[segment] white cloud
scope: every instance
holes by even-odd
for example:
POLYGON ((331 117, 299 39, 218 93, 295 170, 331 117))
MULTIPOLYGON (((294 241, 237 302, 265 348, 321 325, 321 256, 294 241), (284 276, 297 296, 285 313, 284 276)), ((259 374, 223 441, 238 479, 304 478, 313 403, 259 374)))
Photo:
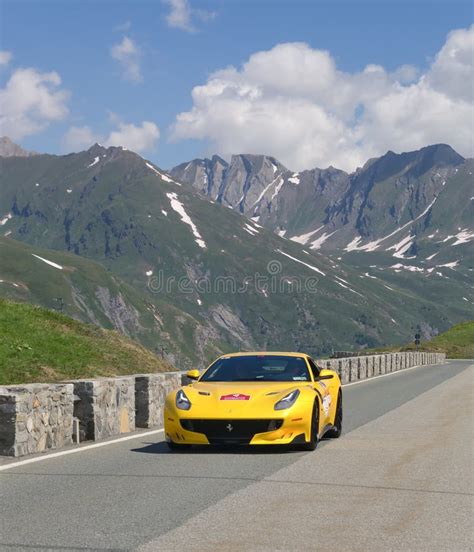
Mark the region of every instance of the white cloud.
POLYGON ((123 78, 129 81, 136 83, 142 82, 143 80, 140 63, 141 55, 141 50, 133 40, 127 36, 124 36, 122 41, 112 46, 110 51, 112 58, 120 63, 123 73, 123 78))
POLYGON ((4 50, 0 50, 0 66, 8 65, 12 58, 12 53, 8 51, 4 50))
POLYGON ((34 68, 16 69, 6 84, 5 88, 0 89, 0 135, 6 135, 17 140, 29 135, 43 131, 51 122, 63 120, 69 112, 66 103, 69 96, 68 92, 60 88, 61 79, 57 72, 41 73, 34 68))
POLYGON ((213 73, 204 85, 195 87, 192 92, 193 105, 192 110, 178 114, 170 136, 176 140, 191 138, 207 140, 213 150, 225 155, 243 152, 272 154, 292 169, 332 165, 351 171, 373 156, 383 154, 389 149, 405 151, 438 142, 448 143, 464 155, 473 156, 472 125, 474 114, 472 82, 473 64, 474 25, 468 29, 454 31, 448 35, 446 42, 427 71, 421 75, 414 66, 403 65, 391 74, 379 65, 368 65, 358 73, 347 73, 339 70, 330 52, 313 49, 304 43, 287 43, 253 54, 241 68, 230 67, 213 73))
POLYGON ((132 125, 134 124, 119 123, 119 128, 111 132, 107 139, 105 140, 105 144, 109 146, 122 146, 139 153, 152 150, 155 146, 160 134, 158 126, 154 123, 150 121, 143 121, 140 126, 132 125))
POLYGON ((202 21, 207 21, 215 17, 215 12, 210 12, 202 10, 194 9, 191 7, 188 0, 162 0, 164 4, 170 5, 170 11, 165 18, 170 27, 177 28, 189 32, 195 32, 196 28, 192 20, 196 18, 202 21))
POLYGON ((153 150, 156 146, 160 133, 158 126, 154 123, 150 121, 144 121, 139 125, 121 122, 114 114, 113 122, 117 124, 117 128, 113 130, 106 136, 102 136, 96 133, 88 126, 77 127, 73 126, 68 130, 63 139, 64 148, 68 151, 77 151, 87 149, 94 143, 98 142, 106 146, 122 146, 135 152, 140 153, 153 150))
POLYGON ((67 131, 63 139, 64 148, 68 151, 79 151, 87 149, 93 144, 100 141, 100 138, 94 133, 90 127, 86 126, 79 127, 73 126, 67 131))
POLYGON ((456 99, 462 99, 472 104, 474 93, 474 24, 468 29, 463 29, 454 31, 449 34, 446 43, 438 53, 429 73, 426 75, 427 84, 434 89, 445 94, 451 98, 456 99))

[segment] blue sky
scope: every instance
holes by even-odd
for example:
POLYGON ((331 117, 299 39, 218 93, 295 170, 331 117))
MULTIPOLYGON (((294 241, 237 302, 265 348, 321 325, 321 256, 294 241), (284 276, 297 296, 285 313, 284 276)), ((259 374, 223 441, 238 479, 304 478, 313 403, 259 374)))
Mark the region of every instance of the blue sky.
MULTIPOLYGON (((353 100, 352 122, 316 94, 311 95, 312 108, 323 109, 333 123, 310 117, 315 133, 326 137, 331 150, 340 149, 340 155, 333 155, 312 135, 296 129, 290 145, 280 140, 272 146, 272 134, 285 132, 286 126, 274 128, 268 123, 268 141, 260 125, 255 130, 250 124, 214 119, 211 90, 206 97, 206 107, 198 105, 199 119, 184 124, 174 133, 169 131, 178 114, 193 109, 191 94, 194 86, 210 84, 214 72, 233 66, 239 69, 253 53, 270 51, 278 44, 305 42, 310 49, 298 53, 307 59, 308 51, 328 51, 339 73, 352 76, 360 74, 368 64, 381 66, 388 75, 408 64, 419 74, 409 78, 406 87, 430 69, 437 54, 443 47, 450 31, 469 28, 473 18, 471 2, 397 2, 283 1, 193 1, 183 4, 188 11, 177 24, 167 19, 172 9, 171 3, 158 0, 139 1, 2 1, 2 24, 0 49, 11 53, 11 60, 0 69, 1 86, 5 88, 15 69, 32 67, 40 74, 55 71, 62 82, 47 87, 67 93, 62 114, 41 121, 40 128, 19 132, 15 140, 30 149, 58 153, 70 149, 76 142, 65 139, 71 128, 88 128, 92 136, 105 139, 121 124, 140 126, 145 120, 159 127, 160 136, 143 145, 142 153, 164 168, 215 150, 227 156, 235 146, 280 156, 293 149, 285 160, 297 168, 304 164, 338 162, 349 166, 377 150, 376 140, 389 145, 389 137, 368 140, 367 134, 378 136, 379 126, 355 133, 354 113, 367 112, 369 105, 389 96, 391 91, 378 92, 369 99, 353 100), (111 55, 112 46, 121 44, 126 36, 136 50, 122 63, 111 55), (299 140, 312 143, 315 154, 300 154, 293 144, 299 140), (346 125, 340 134, 325 133, 325 125, 346 125), (135 77, 125 74, 128 62, 135 63, 135 77), (240 135, 259 134, 253 140, 240 135), (345 136, 354 132, 349 146, 345 136)), ((253 74, 249 82, 256 90, 261 88, 267 100, 263 107, 251 100, 251 110, 272 119, 271 104, 278 118, 278 102, 285 96, 285 105, 297 105, 294 113, 305 113, 298 89, 282 93, 266 81, 261 84, 253 74)), ((423 139, 443 138, 442 131, 424 132, 423 139)), ((226 108, 224 94, 215 99, 216 110, 226 108)), ((318 66, 316 60, 308 69, 317 81, 318 66)), ((411 146, 397 137, 392 148, 411 146)), ((272 69, 273 58, 269 58, 261 72, 272 69)), ((466 100, 464 96, 459 117, 465 117, 466 100)), ((224 82, 234 90, 234 76, 224 82)), ((246 75, 237 77, 242 88, 247 79, 246 75)), ((473 45, 469 36, 465 40, 468 49, 473 45)), ((406 129, 415 135, 419 130, 406 129)))

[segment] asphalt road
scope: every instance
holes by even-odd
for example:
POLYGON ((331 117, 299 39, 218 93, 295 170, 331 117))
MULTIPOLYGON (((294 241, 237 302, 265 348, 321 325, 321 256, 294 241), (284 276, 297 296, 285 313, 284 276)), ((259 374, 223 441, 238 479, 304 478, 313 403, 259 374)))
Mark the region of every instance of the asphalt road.
POLYGON ((344 387, 344 435, 338 440, 324 440, 313 453, 268 449, 233 449, 225 451, 199 448, 185 454, 168 452, 161 435, 136 438, 71 455, 48 458, 37 463, 14 466, 0 473, 0 550, 160 550, 329 550, 473 550, 473 411, 474 364, 469 361, 452 361, 441 365, 417 368, 344 387))

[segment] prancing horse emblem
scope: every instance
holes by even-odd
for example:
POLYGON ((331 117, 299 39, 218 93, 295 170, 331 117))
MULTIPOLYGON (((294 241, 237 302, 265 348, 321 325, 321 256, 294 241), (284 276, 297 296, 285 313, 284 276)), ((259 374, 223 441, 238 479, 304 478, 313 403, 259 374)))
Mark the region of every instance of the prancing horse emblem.
POLYGON ((230 423, 226 426, 226 429, 229 431, 227 432, 232 432, 234 428, 233 427, 230 423))

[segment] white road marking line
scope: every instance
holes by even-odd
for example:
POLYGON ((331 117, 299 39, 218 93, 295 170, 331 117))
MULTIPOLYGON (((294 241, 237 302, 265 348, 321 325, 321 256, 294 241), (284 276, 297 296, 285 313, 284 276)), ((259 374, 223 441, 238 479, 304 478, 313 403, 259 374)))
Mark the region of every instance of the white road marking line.
POLYGON ((137 434, 130 435, 112 440, 88 445, 77 448, 46 454, 42 456, 31 458, 10 463, 0 467, 0 472, 13 468, 54 458, 77 453, 114 444, 147 436, 165 432, 163 428, 161 429, 153 430, 137 434))

